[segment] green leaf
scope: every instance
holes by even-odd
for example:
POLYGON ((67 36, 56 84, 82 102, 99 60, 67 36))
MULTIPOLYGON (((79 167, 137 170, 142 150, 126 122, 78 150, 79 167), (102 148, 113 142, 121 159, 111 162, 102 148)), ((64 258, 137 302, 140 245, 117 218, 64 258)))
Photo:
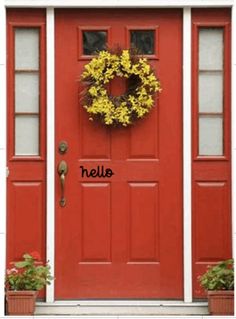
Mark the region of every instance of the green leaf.
POLYGON ((26 261, 19 261, 21 262, 16 262, 15 265, 17 268, 24 268, 28 266, 30 264, 26 261))
POLYGON ((213 266, 209 266, 207 267, 207 271, 202 275, 198 277, 198 279, 202 287, 208 290, 219 290, 223 289, 226 290, 230 290, 234 289, 234 272, 233 263, 234 265, 233 259, 229 259, 229 260, 222 261, 217 264, 217 265, 213 266))

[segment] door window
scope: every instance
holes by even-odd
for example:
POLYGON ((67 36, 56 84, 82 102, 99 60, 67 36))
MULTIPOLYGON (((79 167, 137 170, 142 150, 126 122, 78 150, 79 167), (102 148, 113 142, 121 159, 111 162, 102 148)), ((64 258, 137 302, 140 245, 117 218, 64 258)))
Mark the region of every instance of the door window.
POLYGON ((146 26, 136 26, 132 25, 134 26, 127 26, 127 37, 128 41, 127 45, 128 47, 136 49, 138 54, 145 57, 150 60, 155 59, 153 60, 159 59, 159 27, 158 25, 146 26))
POLYGON ((106 50, 107 38, 107 32, 105 31, 83 31, 83 54, 86 55, 93 55, 99 52, 99 51, 106 50))
POLYGON ((151 55, 155 54, 155 31, 153 30, 132 30, 131 32, 130 30, 131 47, 137 48, 139 53, 141 54, 148 55, 152 54, 151 55))

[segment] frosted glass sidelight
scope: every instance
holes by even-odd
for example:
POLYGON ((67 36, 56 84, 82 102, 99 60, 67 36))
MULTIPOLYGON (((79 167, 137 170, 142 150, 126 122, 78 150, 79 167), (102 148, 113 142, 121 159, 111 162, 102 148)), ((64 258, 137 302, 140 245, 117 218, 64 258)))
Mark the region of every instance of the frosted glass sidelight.
POLYGON ((222 70, 223 68, 223 29, 221 28, 200 28, 199 33, 199 69, 202 70, 222 70))
POLYGON ((15 112, 26 112, 37 113, 39 110, 39 76, 38 74, 30 73, 16 73, 15 76, 15 112))
POLYGON ((223 124, 222 117, 220 116, 200 116, 199 121, 199 155, 211 155, 215 156, 216 155, 218 156, 223 155, 223 124))
POLYGON ((15 31, 15 70, 38 70, 39 68, 39 30, 36 28, 16 28, 15 31))
POLYGON ((15 155, 39 155, 39 119, 37 115, 33 115, 17 116, 16 114, 15 123, 15 155))
POLYGON ((221 113, 223 110, 223 76, 222 72, 213 72, 209 73, 207 72, 201 73, 200 71, 199 76, 199 112, 206 112, 221 113))

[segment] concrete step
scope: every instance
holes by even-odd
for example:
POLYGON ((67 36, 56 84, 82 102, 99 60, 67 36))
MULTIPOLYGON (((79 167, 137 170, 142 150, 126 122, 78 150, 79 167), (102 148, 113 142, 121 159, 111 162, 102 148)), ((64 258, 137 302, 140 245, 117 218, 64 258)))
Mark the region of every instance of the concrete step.
POLYGON ((76 301, 57 301, 52 303, 38 302, 36 304, 36 315, 47 316, 52 315, 86 316, 87 319, 90 316, 113 316, 110 318, 117 318, 117 316, 146 316, 159 316, 163 315, 178 316, 182 315, 186 316, 190 315, 199 316, 208 315, 208 311, 207 302, 198 302, 186 303, 182 301, 149 301, 127 300, 124 301, 120 300, 111 301, 91 300, 87 301, 78 300, 76 301))

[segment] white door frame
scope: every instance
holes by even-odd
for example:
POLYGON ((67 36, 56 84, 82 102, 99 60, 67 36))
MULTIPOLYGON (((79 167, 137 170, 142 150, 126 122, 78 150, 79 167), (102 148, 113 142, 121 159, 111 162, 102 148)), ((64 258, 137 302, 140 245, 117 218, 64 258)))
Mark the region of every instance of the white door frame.
POLYGON ((192 302, 192 225, 192 161, 191 151, 192 147, 191 130, 192 130, 191 111, 191 32, 191 7, 186 7, 183 11, 183 257, 184 261, 183 265, 184 267, 183 271, 184 285, 184 302, 192 302))
MULTIPOLYGON (((47 244, 47 257, 54 271, 54 254, 55 240, 54 236, 55 224, 55 205, 54 201, 55 187, 54 175, 55 167, 55 158, 54 154, 55 146, 55 135, 54 131, 55 127, 55 80, 54 17, 54 8, 62 7, 69 8, 98 8, 102 7, 111 8, 133 8, 183 8, 183 129, 183 192, 184 196, 183 201, 184 210, 183 214, 184 244, 184 302, 192 302, 192 252, 191 243, 192 239, 191 222, 191 8, 198 7, 232 7, 232 121, 231 129, 232 145, 232 215, 233 239, 236 238, 234 224, 236 213, 236 195, 236 92, 233 88, 236 88, 236 5, 233 0, 170 0, 167 5, 166 0, 146 0, 144 5, 143 0, 87 0, 82 3, 77 0, 3 0, 0 4, 0 92, 1 98, 0 103, 0 126, 1 130, 0 139, 0 243, 0 316, 4 316, 4 282, 6 250, 6 156, 7 149, 6 132, 6 111, 7 107, 6 90, 6 8, 46 8, 47 18, 47 133, 47 244)), ((54 302, 54 284, 47 287, 47 293, 46 302, 54 302)), ((233 254, 235 257, 235 246, 234 244, 233 254)))
MULTIPOLYGON (((47 202, 46 207, 47 211, 46 252, 48 262, 49 261, 52 271, 52 275, 54 278, 55 265, 54 260, 55 262, 55 51, 54 12, 54 8, 46 8, 46 20, 47 28, 46 26, 47 50, 47 71, 46 69, 47 78, 47 129, 46 127, 47 133, 47 196, 46 194, 47 202)), ((51 285, 48 285, 46 289, 46 302, 54 302, 54 281, 52 281, 51 285)))

